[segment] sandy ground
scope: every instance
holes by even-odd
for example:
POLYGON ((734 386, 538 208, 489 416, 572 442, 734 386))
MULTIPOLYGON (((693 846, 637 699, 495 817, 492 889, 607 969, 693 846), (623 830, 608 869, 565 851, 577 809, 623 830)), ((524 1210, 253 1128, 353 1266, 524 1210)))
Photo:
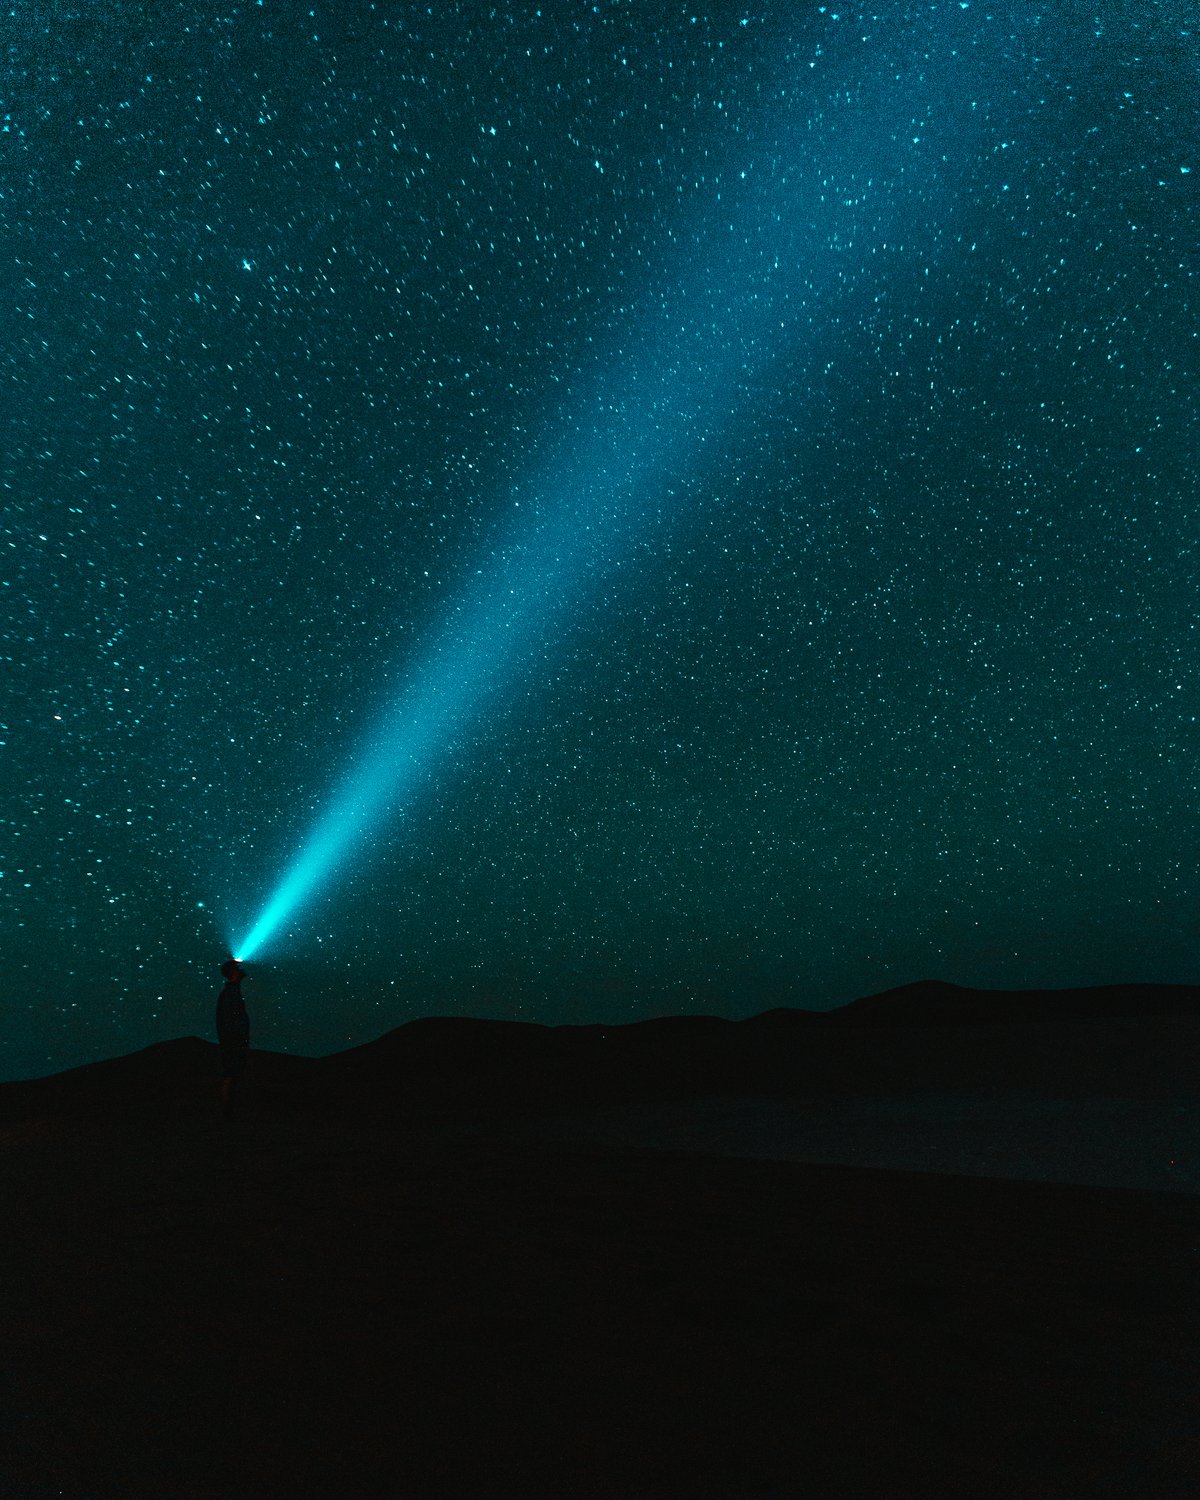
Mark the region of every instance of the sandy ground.
MULTIPOLYGON (((31 1118, 0 1132, 0 1181, 7 1227, 0 1249, 0 1495, 6 1500, 348 1496, 792 1497, 796 1496, 1191 1497, 1200 1483, 1196 1352, 1200 1323, 1200 1197, 769 1160, 862 1128, 737 1099, 671 1107, 610 1119, 611 1140, 578 1137, 579 1122, 455 1132, 313 1109, 256 1108, 222 1123, 212 1102, 75 1119, 31 1118), (623 1131, 690 1151, 645 1150, 617 1137, 623 1131)), ((915 1114, 904 1151, 940 1137, 943 1165, 965 1122, 927 1106, 915 1114)), ((1048 1107, 1041 1123, 1061 1135, 1063 1119, 1048 1107)))

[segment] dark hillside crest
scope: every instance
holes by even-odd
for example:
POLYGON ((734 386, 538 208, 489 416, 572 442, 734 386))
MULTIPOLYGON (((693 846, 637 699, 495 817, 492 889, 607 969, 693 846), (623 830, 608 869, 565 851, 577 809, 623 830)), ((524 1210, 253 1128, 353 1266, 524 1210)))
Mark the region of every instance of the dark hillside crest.
MULTIPOLYGON (((362 1045, 325 1056, 309 1057, 253 1050, 253 1093, 261 1108, 337 1108, 375 1105, 418 1113, 451 1109, 551 1112, 624 1101, 760 1093, 799 1096, 928 1087, 956 1089, 1022 1087, 1063 1092, 1153 1090, 1194 1076, 1192 1031, 1200 1013, 1200 986, 1134 985, 1048 991, 989 991, 924 980, 865 998, 828 1013, 781 1007, 737 1021, 714 1016, 669 1016, 618 1025, 562 1025, 456 1017, 421 1017, 362 1045)), ((0 1083, 0 1120, 129 1109, 202 1109, 218 1074, 216 1044, 193 1035, 35 1080, 0 1083)))
POLYGON ((965 987, 939 980, 923 980, 857 1000, 829 1014, 829 1019, 851 1024, 919 1025, 964 1025, 1116 1018, 1174 1014, 1200 1014, 1200 985, 1133 984, 1046 990, 994 990, 965 987))

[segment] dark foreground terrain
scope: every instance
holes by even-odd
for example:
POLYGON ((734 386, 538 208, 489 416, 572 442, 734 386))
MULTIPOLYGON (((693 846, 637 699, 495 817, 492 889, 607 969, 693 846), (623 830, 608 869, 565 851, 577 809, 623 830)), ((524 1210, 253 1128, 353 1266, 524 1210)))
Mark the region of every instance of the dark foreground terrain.
MULTIPOLYGON (((0 1183, 6 1223, 0 1259, 0 1493, 5 1499, 530 1495, 595 1497, 988 1496, 1191 1497, 1200 1482, 1200 1198, 1193 1194, 895 1171, 595 1144, 556 1127, 565 1105, 653 1106, 652 1068, 579 1065, 571 1101, 494 1035, 473 1061, 462 1028, 424 1030, 420 1067, 393 1038, 322 1063, 259 1055, 245 1110, 226 1122, 217 1111, 214 1047, 187 1040, 53 1080, 0 1088, 0 1183), (479 1107, 430 1080, 455 1057, 479 1107), (524 1080, 521 1100, 489 1076, 485 1053, 524 1080)), ((1106 1060, 1111 1095, 1121 1082, 1113 1048, 1093 1029, 1060 1068, 1056 1098, 1106 1060)), ((937 1072, 978 1045, 954 1028, 908 1048, 937 1072)), ((733 1067, 743 1108, 752 1071, 778 1104, 786 1081, 759 1052, 733 1067)), ((1131 1094, 1152 1089, 1150 1022, 1124 1082, 1131 1094)), ((1182 1066, 1159 1091, 1184 1108, 1182 1066)), ((788 1095, 793 1111, 811 1094, 811 1080, 788 1095)), ((1171 1053, 1192 1023, 1173 1020, 1171 1053)), ((999 1098, 995 1071, 977 1089, 999 1098)))

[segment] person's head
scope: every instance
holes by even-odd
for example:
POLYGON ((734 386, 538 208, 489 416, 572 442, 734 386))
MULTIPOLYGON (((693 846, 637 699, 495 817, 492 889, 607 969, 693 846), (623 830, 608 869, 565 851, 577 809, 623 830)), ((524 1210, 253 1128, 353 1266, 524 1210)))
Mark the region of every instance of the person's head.
POLYGON ((236 959, 231 958, 221 965, 220 971, 227 981, 234 984, 240 983, 245 975, 245 971, 236 959))

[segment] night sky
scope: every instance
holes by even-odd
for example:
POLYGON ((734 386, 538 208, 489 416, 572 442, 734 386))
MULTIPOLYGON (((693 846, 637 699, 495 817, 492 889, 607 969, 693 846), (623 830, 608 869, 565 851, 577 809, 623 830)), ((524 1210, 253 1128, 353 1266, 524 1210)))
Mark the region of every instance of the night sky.
POLYGON ((890 5, 456 4, 13 0, 3 27, 0 352, 0 921, 5 969, 2 1077, 41 1073, 211 1027, 218 970, 358 776, 379 787, 337 856, 255 954, 246 991, 258 1045, 321 1053, 433 1012, 609 1023, 676 1011, 745 1015, 781 1002, 823 1007, 924 976, 1006 988, 1195 978, 1200 267, 1200 17, 1191 3, 940 0, 890 5))

